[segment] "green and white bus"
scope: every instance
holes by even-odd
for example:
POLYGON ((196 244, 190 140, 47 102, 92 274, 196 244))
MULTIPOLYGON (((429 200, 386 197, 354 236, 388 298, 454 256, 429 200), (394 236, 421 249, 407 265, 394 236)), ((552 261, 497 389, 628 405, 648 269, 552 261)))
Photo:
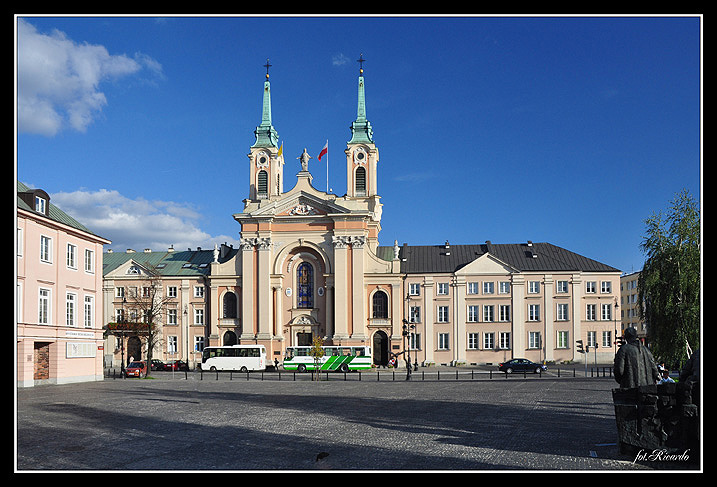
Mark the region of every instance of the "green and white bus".
MULTIPOLYGON (((336 371, 345 372, 370 369, 372 365, 371 347, 363 346, 323 346, 324 356, 319 359, 319 369, 322 371, 336 371)), ((286 348, 286 355, 284 359, 283 366, 284 370, 302 372, 315 370, 315 359, 310 354, 311 346, 295 346, 286 348)))

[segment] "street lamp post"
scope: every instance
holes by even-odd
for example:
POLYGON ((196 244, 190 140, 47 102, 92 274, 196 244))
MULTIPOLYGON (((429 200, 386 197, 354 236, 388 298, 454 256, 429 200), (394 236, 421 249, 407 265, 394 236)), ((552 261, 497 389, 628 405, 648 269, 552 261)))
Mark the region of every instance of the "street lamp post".
POLYGON ((407 339, 409 334, 409 326, 408 322, 404 317, 403 322, 402 332, 404 348, 403 354, 406 362, 406 367, 407 373, 406 380, 410 380, 411 376, 411 369, 412 369, 410 361, 410 354, 406 346, 407 339))

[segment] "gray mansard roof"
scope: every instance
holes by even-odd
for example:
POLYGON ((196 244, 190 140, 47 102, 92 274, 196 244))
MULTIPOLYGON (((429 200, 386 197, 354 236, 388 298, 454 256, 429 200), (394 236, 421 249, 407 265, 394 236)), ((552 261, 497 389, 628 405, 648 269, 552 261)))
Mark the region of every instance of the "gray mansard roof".
MULTIPOLYGON (((495 244, 488 242, 484 244, 458 245, 412 246, 406 245, 400 247, 401 272, 408 274, 441 273, 453 273, 483 255, 487 253, 522 272, 556 272, 560 271, 571 272, 620 272, 618 269, 548 243, 495 244)), ((379 256, 392 254, 392 247, 380 247, 378 251, 379 256)))

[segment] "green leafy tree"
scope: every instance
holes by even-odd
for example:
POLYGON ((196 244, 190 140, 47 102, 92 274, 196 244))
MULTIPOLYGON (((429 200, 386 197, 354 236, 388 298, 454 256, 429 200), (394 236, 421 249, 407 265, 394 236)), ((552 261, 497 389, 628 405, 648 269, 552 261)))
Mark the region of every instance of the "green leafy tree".
POLYGON ((684 361, 690 352, 699 346, 700 310, 700 215, 697 204, 686 189, 677 194, 666 214, 656 213, 645 220, 646 233, 640 246, 646 258, 638 283, 640 301, 644 304, 639 313, 647 325, 647 335, 653 354, 660 361, 675 365, 684 361))

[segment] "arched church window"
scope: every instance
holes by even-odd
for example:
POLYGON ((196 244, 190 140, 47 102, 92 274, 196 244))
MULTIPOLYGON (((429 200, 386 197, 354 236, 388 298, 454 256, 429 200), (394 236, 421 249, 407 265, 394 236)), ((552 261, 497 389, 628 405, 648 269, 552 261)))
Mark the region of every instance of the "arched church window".
POLYGON ((355 192, 357 196, 366 196, 366 171, 364 167, 357 167, 355 174, 355 192))
POLYGON ((268 197, 268 175, 265 170, 261 170, 258 174, 257 181, 257 193, 259 197, 268 197))
POLYGON ((379 290, 373 294, 372 302, 373 314, 373 318, 388 318, 388 297, 385 292, 379 290))
POLYGON ((313 268, 309 262, 302 262, 297 269, 297 308, 313 308, 313 268))
POLYGON ((232 292, 227 292, 223 298, 223 318, 237 318, 237 296, 232 292))

